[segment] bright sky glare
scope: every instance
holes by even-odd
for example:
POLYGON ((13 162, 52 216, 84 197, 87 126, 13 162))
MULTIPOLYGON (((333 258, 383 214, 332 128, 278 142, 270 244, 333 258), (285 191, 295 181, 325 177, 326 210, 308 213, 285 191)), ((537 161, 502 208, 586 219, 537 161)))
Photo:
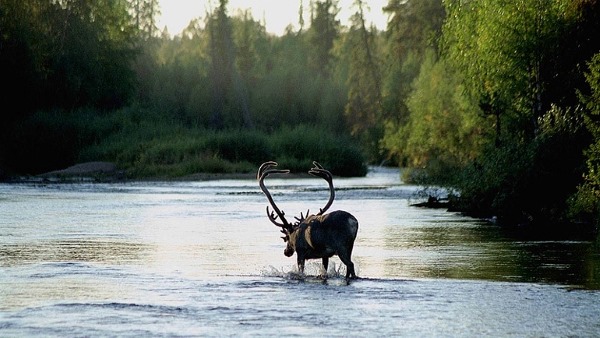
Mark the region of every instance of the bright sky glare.
MULTIPOLYGON (((228 15, 233 15, 239 10, 250 9, 255 20, 265 20, 267 31, 274 34, 281 35, 285 32, 285 28, 291 24, 296 30, 298 26, 298 15, 300 0, 229 0, 228 15)), ((218 4, 218 0, 158 0, 162 14, 157 25, 161 31, 166 26, 171 35, 178 35, 189 23, 193 18, 204 18, 207 12, 211 12, 218 4)), ((383 13, 382 8, 387 4, 387 0, 370 0, 365 2, 369 8, 365 10, 365 15, 369 23, 373 23, 380 29, 386 29, 387 15, 383 13)), ((343 25, 348 25, 348 19, 355 11, 352 5, 353 0, 339 0, 340 12, 337 17, 343 25)), ((305 13, 304 19, 308 27, 310 17, 308 10, 310 0, 303 0, 305 13)))

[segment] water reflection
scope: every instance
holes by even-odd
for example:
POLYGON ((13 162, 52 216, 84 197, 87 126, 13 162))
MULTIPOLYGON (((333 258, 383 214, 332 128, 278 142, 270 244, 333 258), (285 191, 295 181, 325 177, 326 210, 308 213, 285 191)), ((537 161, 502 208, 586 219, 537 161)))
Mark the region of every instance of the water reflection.
POLYGON ((579 285, 589 288, 600 289, 600 248, 597 242, 573 241, 532 241, 530 242, 515 242, 514 244, 519 253, 517 265, 527 281, 540 281, 550 283, 555 283, 579 285))
POLYGON ((14 244, 8 244, 0 245, 0 267, 7 267, 46 262, 92 262, 108 264, 129 264, 139 261, 144 253, 149 251, 149 246, 144 244, 118 241, 95 240, 85 239, 74 239, 70 240, 52 240, 41 242, 14 244))
POLYGON ((464 222, 451 221, 443 222, 431 222, 427 225, 411 226, 391 225, 387 227, 387 235, 384 241, 390 255, 385 259, 386 273, 391 275, 402 274, 414 277, 470 279, 522 282, 535 282, 579 286, 591 289, 600 289, 600 252, 598 243, 591 241, 523 241, 513 238, 501 228, 495 225, 473 220, 464 222))

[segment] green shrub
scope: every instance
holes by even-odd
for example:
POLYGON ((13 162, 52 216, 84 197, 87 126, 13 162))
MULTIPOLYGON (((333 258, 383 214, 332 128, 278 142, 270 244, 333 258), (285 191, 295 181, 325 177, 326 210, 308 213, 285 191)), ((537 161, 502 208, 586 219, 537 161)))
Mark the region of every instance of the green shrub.
POLYGON ((565 110, 554 107, 538 120, 539 129, 535 138, 528 142, 517 140, 506 140, 497 147, 491 146, 485 150, 480 158, 465 169, 459 177, 456 187, 460 192, 461 209, 477 214, 496 215, 498 219, 510 224, 526 223, 549 226, 568 222, 568 201, 576 191, 576 187, 581 183, 584 169, 584 157, 581 151, 582 145, 589 142, 589 135, 584 131, 577 111, 565 110))
POLYGON ((191 129, 184 129, 148 140, 131 141, 119 144, 115 149, 120 149, 116 155, 120 165, 129 170, 134 177, 159 176, 182 176, 197 172, 226 173, 253 172, 261 163, 270 160, 279 161, 281 168, 287 168, 295 172, 306 172, 312 165, 312 161, 318 161, 336 175, 343 176, 365 176, 366 166, 360 150, 350 138, 334 135, 327 131, 301 126, 292 129, 286 128, 269 135, 257 131, 235 130, 221 132, 191 129))
POLYGON ((178 177, 200 172, 207 173, 229 173, 254 172, 263 161, 274 160, 280 162, 280 166, 296 172, 306 172, 312 165, 312 161, 318 161, 337 176, 362 176, 366 174, 364 158, 357 144, 350 137, 333 133, 328 129, 303 125, 283 128, 270 133, 241 129, 219 131, 190 127, 153 111, 134 106, 109 113, 91 110, 44 112, 36 114, 15 131, 15 143, 10 145, 22 158, 15 158, 18 171, 36 173, 64 168, 77 162, 98 161, 114 162, 132 178, 167 177, 178 177))
POLYGON ((213 134, 206 142, 205 146, 218 157, 233 162, 237 162, 246 161, 252 163, 259 163, 271 157, 272 155, 266 136, 255 131, 233 130, 235 131, 227 131, 213 134))
POLYGON ((353 140, 347 136, 339 135, 324 129, 302 125, 294 128, 284 128, 271 136, 272 146, 276 155, 275 160, 279 162, 281 166, 289 169, 293 171, 307 171, 312 165, 312 161, 317 161, 330 171, 335 175, 344 176, 364 176, 367 171, 364 157, 359 148, 353 140))

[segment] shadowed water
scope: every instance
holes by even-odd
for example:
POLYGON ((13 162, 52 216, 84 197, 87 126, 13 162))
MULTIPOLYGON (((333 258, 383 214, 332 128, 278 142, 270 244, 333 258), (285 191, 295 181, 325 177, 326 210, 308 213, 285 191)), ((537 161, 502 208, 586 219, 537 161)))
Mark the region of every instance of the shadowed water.
MULTIPOLYGON (((361 222, 353 256, 359 280, 345 282, 345 266, 336 258, 332 259, 326 280, 320 278, 320 261, 310 261, 304 277, 296 274, 295 259, 283 256, 284 245, 279 230, 266 219, 266 200, 254 180, 236 180, 200 182, 155 182, 116 184, 0 185, 0 336, 323 336, 600 336, 600 256, 598 243, 589 241, 526 241, 509 236, 494 225, 445 211, 409 207, 409 202, 421 188, 400 183, 397 170, 374 168, 366 178, 336 179, 337 197, 331 210, 342 209, 352 213, 361 222)), ((316 211, 325 204, 328 197, 326 183, 318 179, 273 179, 266 181, 280 207, 291 217, 309 208, 316 211)))

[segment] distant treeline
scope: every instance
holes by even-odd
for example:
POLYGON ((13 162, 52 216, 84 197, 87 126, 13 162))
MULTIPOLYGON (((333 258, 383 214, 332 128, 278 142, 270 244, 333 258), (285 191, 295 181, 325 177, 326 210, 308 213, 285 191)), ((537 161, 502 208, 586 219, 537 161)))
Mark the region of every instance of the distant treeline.
POLYGON ((342 175, 364 174, 364 163, 390 163, 405 167, 405 179, 424 184, 442 184, 457 192, 452 199, 455 208, 479 215, 496 215, 501 222, 547 226, 559 224, 588 224, 593 231, 600 214, 600 0, 476 0, 389 0, 384 10, 390 17, 386 31, 379 31, 365 22, 368 1, 354 0, 349 27, 339 24, 337 0, 298 1, 299 13, 308 5, 310 18, 298 17, 298 30, 289 29, 283 36, 268 35, 264 24, 246 12, 228 13, 226 0, 216 1, 212 12, 199 14, 180 35, 173 37, 155 27, 160 9, 156 0, 0 0, 0 71, 6 88, 2 90, 0 171, 11 173, 35 173, 86 160, 110 160, 138 175, 178 175, 197 170, 245 171, 272 157, 298 167, 311 156, 323 156, 342 175), (237 144, 244 154, 225 155, 223 144, 237 144))

